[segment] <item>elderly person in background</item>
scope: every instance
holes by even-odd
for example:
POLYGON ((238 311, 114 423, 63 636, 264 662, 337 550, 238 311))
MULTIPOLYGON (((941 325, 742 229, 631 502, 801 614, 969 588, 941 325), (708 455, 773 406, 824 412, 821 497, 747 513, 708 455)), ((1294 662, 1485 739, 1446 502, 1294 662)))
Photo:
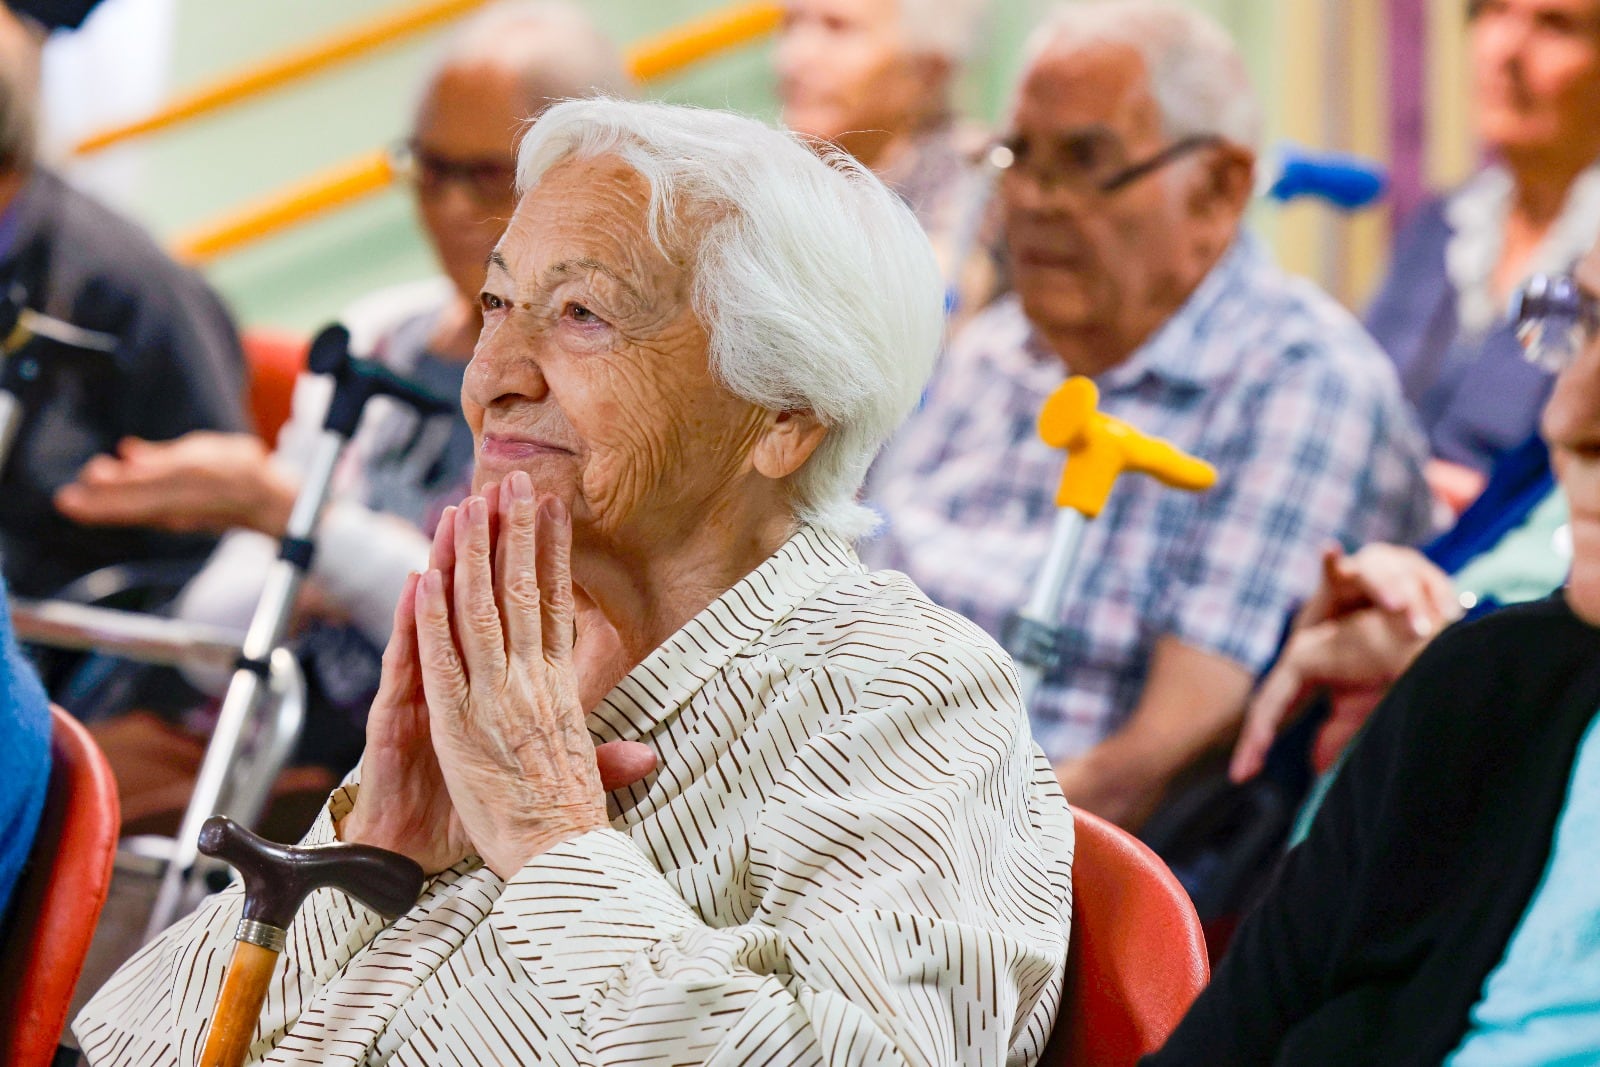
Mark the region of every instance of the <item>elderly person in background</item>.
MULTIPOLYGON (((586 100, 554 106, 530 129, 519 156, 520 204, 491 261, 481 300, 486 323, 462 391, 477 445, 476 494, 440 523, 428 570, 401 595, 358 780, 337 792, 310 836, 376 844, 413 856, 433 877, 416 906, 390 927, 354 903, 315 894, 301 914, 260 1027, 266 1063, 1032 1064, 1049 1034, 1062 980, 1069 925, 1071 817, 1030 735, 1008 658, 973 625, 927 601, 904 576, 866 571, 849 545, 872 518, 854 499, 876 447, 917 400, 940 341, 942 312, 936 264, 912 214, 859 165, 737 116, 658 105, 586 100), (644 745, 658 769, 606 797, 594 743, 644 745)), ((144 950, 87 1007, 74 1028, 93 1064, 190 1063, 218 989, 241 896, 228 890, 144 950)))
POLYGON ((34 30, 0 3, 0 293, 55 321, 54 328, 17 331, 4 340, 5 387, 19 402, 22 415, 0 465, 0 566, 15 596, 47 596, 89 573, 112 564, 160 560, 197 570, 215 544, 215 537, 142 529, 98 528, 56 504, 55 492, 78 476, 84 465, 128 435, 166 440, 194 430, 241 431, 248 425, 242 402, 245 361, 226 307, 198 276, 174 263, 144 231, 68 185, 35 158, 39 42, 34 30))
POLYGON ((1037 32, 1014 107, 1008 144, 1015 158, 999 187, 1015 288, 958 334, 921 408, 874 470, 874 495, 888 519, 888 534, 865 553, 872 564, 904 570, 935 599, 1000 636, 1034 581, 1050 539, 1062 456, 1038 439, 1034 421, 1046 398, 1070 373, 1094 378, 1104 410, 1215 464, 1219 483, 1201 496, 1178 493, 1143 478, 1123 478, 1088 531, 1065 600, 1060 664, 1045 676, 1031 709, 1036 735, 1057 766, 1068 800, 1133 828, 1147 816, 1174 777, 1236 729, 1253 680, 1271 658, 1288 608, 1315 584, 1319 553, 1328 542, 1413 541, 1428 531, 1429 501, 1421 470, 1425 452, 1388 362, 1359 325, 1321 292, 1278 271, 1240 223, 1253 189, 1257 108, 1234 46, 1212 20, 1176 5, 1132 2, 1066 6, 1037 32))
POLYGON ((956 121, 950 96, 963 66, 979 37, 988 0, 786 0, 776 57, 783 122, 796 132, 834 144, 865 164, 909 203, 934 245, 951 292, 966 312, 975 312, 995 294, 999 273, 996 255, 976 244, 993 234, 978 232, 988 186, 979 175, 976 162, 986 143, 982 131, 956 121))
POLYGON ((1600 880, 1595 877, 1595 831, 1600 822, 1600 342, 1594 329, 1600 304, 1599 246, 1576 267, 1587 324, 1545 353, 1550 367, 1562 370, 1541 421, 1571 513, 1572 570, 1559 595, 1455 627, 1433 641, 1380 704, 1338 775, 1304 842, 1289 853, 1265 897, 1246 920, 1207 987, 1162 1051, 1145 1060, 1147 1066, 1417 1064, 1475 1067, 1596 1063, 1600 1043, 1600 880))
POLYGON ((1407 397, 1419 413, 1432 445, 1429 478, 1440 500, 1458 513, 1481 492, 1494 461, 1532 435, 1551 380, 1550 373, 1523 360, 1505 313, 1510 296, 1532 273, 1567 271, 1600 233, 1600 0, 1469 0, 1467 6, 1477 134, 1492 160, 1459 190, 1425 207, 1397 239, 1392 269, 1368 312, 1367 325, 1397 365, 1407 397))
MULTIPOLYGON (((426 82, 404 152, 421 220, 445 277, 373 294, 346 313, 356 349, 445 396, 456 395, 483 322, 478 300, 487 259, 515 207, 515 142, 527 118, 558 98, 629 88, 619 54, 575 4, 550 0, 508 0, 479 12, 454 35, 426 82)), ((406 573, 425 565, 430 535, 441 511, 469 489, 473 450, 470 430, 460 414, 425 418, 382 397, 371 402, 339 472, 321 527, 297 647, 313 701, 298 759, 332 771, 319 793, 354 765, 363 744, 365 714, 377 685, 380 654, 406 573)), ((123 523, 230 532, 202 574, 184 590, 177 611, 187 619, 242 629, 250 618, 327 411, 332 383, 307 373, 296 384, 293 414, 273 455, 252 435, 194 434, 165 445, 125 441, 118 456, 100 457, 57 496, 63 510, 84 522, 123 523)), ((116 768, 127 820, 170 815, 198 765, 205 740, 144 712, 95 727, 116 768)), ((196 678, 219 693, 227 678, 196 678)))

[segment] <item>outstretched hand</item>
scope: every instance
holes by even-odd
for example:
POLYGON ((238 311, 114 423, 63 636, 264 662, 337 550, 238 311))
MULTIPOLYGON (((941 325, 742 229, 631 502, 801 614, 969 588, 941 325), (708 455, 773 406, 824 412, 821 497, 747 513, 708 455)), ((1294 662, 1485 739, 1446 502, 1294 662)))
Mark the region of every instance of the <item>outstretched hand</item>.
POLYGON ((116 455, 99 455, 86 462, 75 481, 58 490, 54 501, 58 510, 69 519, 89 525, 141 526, 183 532, 222 533, 235 528, 251 528, 279 538, 285 531, 298 487, 296 479, 273 461, 263 441, 251 434, 195 430, 172 441, 152 442, 130 437, 119 442, 116 455))

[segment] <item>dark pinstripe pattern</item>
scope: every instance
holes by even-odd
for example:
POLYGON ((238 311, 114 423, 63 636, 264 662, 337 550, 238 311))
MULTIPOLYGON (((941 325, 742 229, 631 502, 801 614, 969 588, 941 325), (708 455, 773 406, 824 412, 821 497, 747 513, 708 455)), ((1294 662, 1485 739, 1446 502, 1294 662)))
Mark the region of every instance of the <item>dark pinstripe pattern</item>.
MULTIPOLYGON (((1070 917, 1071 819, 1049 767, 1030 738, 1009 660, 976 626, 931 604, 903 575, 867 572, 844 544, 808 528, 692 620, 627 677, 589 718, 595 740, 640 739, 660 755, 659 771, 612 797, 612 828, 577 837, 534 859, 506 883, 473 858, 433 879, 417 906, 391 926, 330 889, 312 895, 292 928, 252 1054, 267 1064, 602 1064, 609 1065, 1032 1064, 1044 1044, 1060 993, 1070 917)), ((84 1010, 74 1027, 93 1064, 192 1064, 220 983, 241 901, 236 888, 216 896, 129 962, 84 1010)), ((338 790, 308 838, 327 841, 357 786, 338 790)))

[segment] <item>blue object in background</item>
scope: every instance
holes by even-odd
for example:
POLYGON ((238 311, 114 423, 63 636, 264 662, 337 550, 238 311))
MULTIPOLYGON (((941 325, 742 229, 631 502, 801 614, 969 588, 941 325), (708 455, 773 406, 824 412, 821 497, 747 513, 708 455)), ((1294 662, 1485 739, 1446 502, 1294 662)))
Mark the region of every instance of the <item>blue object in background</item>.
POLYGON ((1293 144, 1282 144, 1268 158, 1268 173, 1272 183, 1264 195, 1281 203, 1304 197, 1321 199, 1345 210, 1353 210, 1369 206, 1382 197, 1387 189, 1387 170, 1376 161, 1345 153, 1315 152, 1293 144))
POLYGON ((30 664, 22 656, 13 639, 4 585, 0 582, 0 920, 4 917, 14 885, 30 852, 44 802, 50 766, 50 713, 46 695, 30 664))

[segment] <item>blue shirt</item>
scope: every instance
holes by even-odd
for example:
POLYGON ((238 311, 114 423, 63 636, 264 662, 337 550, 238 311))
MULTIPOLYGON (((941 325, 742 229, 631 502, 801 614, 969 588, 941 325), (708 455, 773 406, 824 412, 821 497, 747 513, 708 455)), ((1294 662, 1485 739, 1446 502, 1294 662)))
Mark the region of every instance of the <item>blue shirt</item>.
POLYGON ((1471 1011, 1467 1036, 1445 1063, 1450 1067, 1546 1067, 1600 1064, 1600 866, 1596 859, 1596 843, 1600 841, 1600 717, 1599 713, 1586 730, 1573 765, 1567 796, 1553 836, 1551 852, 1544 875, 1500 962, 1485 981, 1483 996, 1471 1011))
POLYGON ((31 666, 23 659, 13 638, 4 585, 0 582, 0 917, 5 914, 13 889, 30 850, 44 802, 50 766, 49 736, 51 727, 49 707, 41 685, 31 666))
MULTIPOLYGON (((1100 517, 1088 525, 1064 603, 1061 665, 1046 676, 1033 699, 1034 735, 1053 761, 1073 757, 1099 742, 1129 716, 1144 690, 1151 653, 1164 635, 1259 673, 1274 655, 1286 613, 1316 584, 1322 548, 1332 542, 1416 541, 1429 532, 1431 501, 1422 474, 1427 449, 1387 358, 1353 318, 1313 285, 1277 270, 1254 240, 1245 235, 1227 252, 1181 308, 1128 359, 1097 377, 1102 409, 1217 466, 1219 482, 1204 494, 1177 492, 1140 475, 1120 478, 1100 517)), ((1025 599, 1049 544, 1064 454, 1044 444, 1034 427, 1042 404, 1067 376, 1066 366, 1034 333, 1016 297, 1006 297, 978 316, 957 336, 930 386, 925 404, 894 439, 873 472, 869 493, 888 521, 883 538, 860 546, 869 565, 904 571, 938 603, 966 615, 997 637, 1025 599)))

